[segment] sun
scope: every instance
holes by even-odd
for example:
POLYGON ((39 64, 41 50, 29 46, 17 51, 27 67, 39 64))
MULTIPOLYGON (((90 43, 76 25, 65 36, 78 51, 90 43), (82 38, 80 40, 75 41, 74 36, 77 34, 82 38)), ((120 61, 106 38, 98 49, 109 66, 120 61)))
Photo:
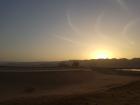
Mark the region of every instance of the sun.
POLYGON ((91 57, 89 58, 96 59, 105 59, 112 58, 112 56, 111 52, 104 50, 97 50, 99 51, 95 51, 91 53, 91 57))
POLYGON ((96 58, 99 59, 106 59, 110 56, 106 53, 104 52, 99 52, 98 54, 97 52, 96 58))

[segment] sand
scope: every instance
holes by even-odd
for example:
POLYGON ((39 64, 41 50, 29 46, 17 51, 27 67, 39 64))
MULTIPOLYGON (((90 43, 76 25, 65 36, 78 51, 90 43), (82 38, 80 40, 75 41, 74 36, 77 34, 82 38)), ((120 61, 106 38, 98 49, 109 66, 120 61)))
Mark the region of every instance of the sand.
MULTIPOLYGON (((70 71, 68 72, 38 72, 32 73, 34 72, 28 73, 15 73, 11 72, 7 73, 1 73, 0 76, 0 82, 1 88, 0 93, 1 91, 0 98, 0 105, 45 105, 43 104, 50 105, 119 105, 117 104, 124 105, 135 105, 133 104, 129 104, 129 100, 134 100, 138 101, 139 93, 140 82, 134 82, 139 80, 139 77, 124 75, 105 74, 100 72, 94 71, 70 71), (131 96, 133 93, 133 97, 131 96)), ((135 104, 138 105, 140 104, 135 104)))

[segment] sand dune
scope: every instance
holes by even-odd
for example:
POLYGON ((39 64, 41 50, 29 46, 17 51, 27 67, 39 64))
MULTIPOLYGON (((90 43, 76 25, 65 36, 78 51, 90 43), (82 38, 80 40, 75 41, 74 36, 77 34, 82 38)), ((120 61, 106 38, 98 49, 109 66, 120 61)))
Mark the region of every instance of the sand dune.
MULTIPOLYGON (((53 72, 23 72, 25 73, 17 72, 11 72, 5 73, 7 72, 1 72, 0 75, 0 101, 3 102, 2 105, 5 103, 13 103, 17 103, 16 100, 20 100, 20 102, 18 101, 19 105, 25 102, 35 104, 37 99, 40 103, 42 103, 43 100, 47 100, 45 101, 47 104, 48 100, 58 99, 64 96, 66 97, 87 94, 104 91, 114 87, 121 86, 129 83, 133 81, 139 80, 139 77, 131 76, 115 75, 100 73, 102 72, 92 71, 55 71, 53 72), (45 97, 45 99, 43 98, 40 99, 40 97, 45 97)), ((44 104, 36 104, 38 105, 42 105, 44 104)))

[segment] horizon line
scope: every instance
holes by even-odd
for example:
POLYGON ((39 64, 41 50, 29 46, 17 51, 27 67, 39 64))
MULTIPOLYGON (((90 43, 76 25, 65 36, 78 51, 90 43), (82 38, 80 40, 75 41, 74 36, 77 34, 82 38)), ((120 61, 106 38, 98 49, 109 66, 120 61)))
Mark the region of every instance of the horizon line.
POLYGON ((9 61, 11 60, 7 61, 9 60, 5 61, 0 61, 0 63, 38 63, 45 62, 43 63, 48 62, 57 62, 70 61, 78 61, 91 60, 109 60, 116 59, 117 60, 122 59, 131 60, 136 59, 140 59, 140 57, 135 57, 133 58, 103 58, 95 59, 97 58, 89 59, 75 59, 61 60, 50 60, 36 61, 38 60, 32 61, 23 61, 25 60, 21 61, 9 61))

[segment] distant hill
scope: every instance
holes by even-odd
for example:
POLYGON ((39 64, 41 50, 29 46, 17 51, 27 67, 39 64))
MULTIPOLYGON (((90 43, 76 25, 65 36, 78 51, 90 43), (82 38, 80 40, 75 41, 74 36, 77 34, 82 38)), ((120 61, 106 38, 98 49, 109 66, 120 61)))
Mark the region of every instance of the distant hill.
POLYGON ((44 62, 6 62, 2 63, 1 61, 0 66, 0 68, 7 67, 32 67, 37 68, 35 67, 48 68, 59 67, 61 63, 61 65, 67 67, 71 67, 73 62, 76 61, 79 63, 79 67, 93 67, 98 68, 96 67, 103 68, 140 68, 140 58, 126 59, 127 58, 118 59, 112 58, 114 59, 99 59, 83 60, 72 60, 64 61, 44 62))

